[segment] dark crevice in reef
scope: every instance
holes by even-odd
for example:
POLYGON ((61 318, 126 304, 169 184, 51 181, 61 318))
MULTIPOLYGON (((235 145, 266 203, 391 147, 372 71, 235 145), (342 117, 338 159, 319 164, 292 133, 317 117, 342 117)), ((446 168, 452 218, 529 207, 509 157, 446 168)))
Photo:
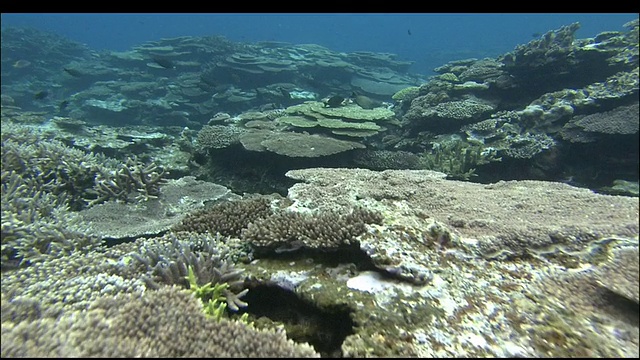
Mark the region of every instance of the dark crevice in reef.
POLYGON ((352 311, 349 307, 342 305, 328 306, 323 308, 319 308, 311 303, 300 298, 293 292, 274 285, 257 282, 248 285, 249 291, 243 298, 249 305, 240 311, 240 313, 246 312, 258 319, 264 316, 276 322, 280 322, 284 324, 288 337, 297 342, 306 342, 310 344, 324 357, 341 357, 340 347, 347 336, 354 333, 353 329, 355 325, 350 315, 352 311))
POLYGON ((640 327, 640 312, 637 302, 615 293, 607 289, 600 289, 599 292, 603 301, 606 312, 621 321, 636 327, 640 327))
POLYGON ((315 264, 319 264, 328 267, 335 267, 346 264, 354 264, 356 269, 360 272, 365 271, 374 271, 379 273, 385 278, 408 282, 411 284, 421 284, 416 280, 410 280, 395 273, 393 268, 389 266, 389 270, 376 265, 367 253, 361 249, 359 244, 356 243, 351 245, 329 250, 323 249, 318 249, 300 248, 294 251, 287 251, 278 253, 271 249, 254 249, 254 255, 256 259, 263 258, 281 260, 286 262, 312 259, 315 264))
POLYGON ((293 261, 311 259, 317 264, 321 264, 330 267, 334 267, 343 264, 353 263, 359 271, 365 271, 369 270, 376 271, 378 270, 373 263, 371 259, 364 251, 360 249, 359 244, 354 244, 349 246, 344 246, 334 249, 312 249, 303 247, 296 250, 290 251, 277 252, 272 249, 254 249, 254 254, 256 258, 264 258, 281 260, 286 261, 293 261))
POLYGON ((117 238, 105 237, 102 238, 102 246, 107 247, 112 247, 120 244, 132 242, 139 238, 151 239, 164 236, 169 230, 165 230, 157 233, 147 234, 142 234, 134 236, 129 236, 117 238))

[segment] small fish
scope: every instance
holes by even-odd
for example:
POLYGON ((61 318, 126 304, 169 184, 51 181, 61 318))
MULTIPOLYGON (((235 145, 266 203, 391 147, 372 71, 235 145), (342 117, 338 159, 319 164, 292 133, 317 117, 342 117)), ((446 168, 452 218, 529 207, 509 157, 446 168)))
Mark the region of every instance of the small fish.
POLYGON ((282 95, 285 99, 291 99, 291 94, 285 89, 281 87, 278 87, 278 89, 282 95))
POLYGON ((538 38, 542 36, 542 34, 538 32, 536 32, 531 35, 533 39, 534 38, 538 38))
POLYGON ((80 71, 76 69, 72 68, 68 68, 66 67, 62 69, 68 74, 74 77, 82 77, 84 74, 80 71))
POLYGON ((171 69, 175 68, 174 62, 166 58, 157 56, 153 56, 152 59, 155 63, 162 67, 166 69, 171 69))
POLYGON ((59 105, 59 111, 64 111, 67 107, 69 105, 69 101, 67 100, 62 101, 59 105))
POLYGON ((43 90, 35 93, 33 97, 37 100, 42 100, 48 97, 49 93, 47 90, 43 90))
POLYGON ((201 82, 209 86, 210 87, 215 87, 217 84, 215 80, 207 76, 201 75, 200 74, 200 78, 201 82))
POLYGON ((338 95, 334 95, 327 99, 324 103, 325 107, 338 107, 342 106, 345 99, 342 97, 338 95))
POLYGON ((412 35, 412 33, 410 29, 407 30, 408 35, 412 35))
POLYGON ((31 65, 31 62, 27 60, 24 60, 20 59, 22 60, 17 60, 11 67, 19 69, 27 67, 31 65))
POLYGON ((374 109, 374 108, 382 106, 382 103, 363 95, 359 95, 355 92, 353 92, 352 95, 354 102, 358 105, 364 109, 374 109))
POLYGON ((304 244, 303 242, 299 240, 295 240, 288 244, 280 246, 273 251, 277 254, 285 253, 298 251, 303 248, 304 244))

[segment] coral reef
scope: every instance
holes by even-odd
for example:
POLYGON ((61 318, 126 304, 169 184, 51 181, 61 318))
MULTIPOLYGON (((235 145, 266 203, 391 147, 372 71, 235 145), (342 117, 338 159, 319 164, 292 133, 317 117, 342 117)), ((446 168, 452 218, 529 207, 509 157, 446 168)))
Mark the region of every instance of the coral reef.
POLYGON ((106 173, 114 169, 118 163, 112 159, 108 159, 104 156, 87 153, 81 150, 72 148, 59 141, 53 140, 41 131, 19 126, 11 123, 3 124, 2 139, 2 172, 17 172, 24 180, 32 179, 42 184, 45 191, 54 195, 60 195, 64 194, 69 197, 68 201, 71 208, 76 210, 85 207, 85 198, 89 198, 94 190, 92 187, 94 178, 98 172, 106 173))
POLYGON ((576 116, 570 121, 564 125, 560 133, 563 139, 572 142, 586 143, 595 141, 599 138, 605 137, 608 135, 636 135, 640 129, 640 126, 637 119, 640 114, 640 105, 638 103, 628 106, 622 106, 606 112, 592 114, 585 116, 576 116))
POLYGON ((419 95, 420 88, 416 86, 411 86, 413 87, 408 87, 401 90, 395 93, 392 97, 393 100, 398 101, 404 103, 410 103, 413 99, 419 95))
POLYGON ((566 161, 585 151, 579 144, 602 139, 602 143, 616 139, 635 147, 621 132, 636 132, 633 120, 625 122, 622 118, 624 112, 610 113, 615 108, 624 109, 630 105, 629 115, 633 115, 638 93, 638 46, 633 40, 637 35, 637 21, 626 25, 628 31, 603 33, 591 39, 575 39, 574 35, 580 25, 576 23, 546 33, 539 38, 518 46, 511 52, 493 59, 470 59, 453 61, 434 70, 439 74, 420 86, 418 93, 409 106, 402 104, 394 109, 401 116, 404 140, 395 146, 400 150, 424 151, 425 137, 428 143, 438 136, 460 135, 464 142, 475 143, 495 150, 496 156, 508 160, 487 167, 487 172, 479 171, 477 181, 496 181, 488 172, 501 171, 508 177, 519 178, 517 172, 511 173, 508 168, 519 168, 522 159, 530 159, 539 164, 551 161, 556 163, 540 165, 528 177, 560 181, 560 174, 579 174, 580 183, 590 183, 592 188, 597 188, 617 178, 630 178, 622 170, 608 165, 613 157, 629 164, 637 154, 620 150, 624 147, 600 146, 594 152, 602 155, 589 157, 613 176, 594 180, 591 167, 584 163, 577 167, 566 161), (611 117, 610 121, 596 121, 600 117, 611 117))
POLYGON ((9 266, 13 260, 18 260, 22 263, 43 261, 48 258, 55 257, 61 257, 75 251, 89 251, 101 244, 101 238, 88 232, 78 216, 69 211, 68 202, 64 195, 55 195, 41 190, 45 185, 38 179, 27 179, 12 171, 2 170, 2 195, 0 201, 2 205, 2 232, 1 255, 2 267, 9 266))
POLYGON ((496 58, 455 60, 440 67, 428 81, 407 73, 409 64, 390 54, 335 52, 320 46, 276 43, 237 44, 218 37, 182 37, 147 43, 124 52, 89 53, 85 48, 37 32, 3 28, 1 289, 2 356, 228 356, 497 357, 638 357, 638 199, 594 193, 638 195, 638 20, 625 24, 626 30, 605 32, 589 39, 576 39, 577 23, 551 31, 496 58), (288 198, 233 194, 277 190, 288 198), (318 99, 339 98, 329 106, 318 99), (357 165, 383 171, 349 168, 357 165))
POLYGON ((206 201, 229 200, 240 198, 226 187, 208 182, 197 180, 192 176, 187 176, 176 180, 169 180, 163 185, 161 197, 156 199, 150 199, 141 206, 136 203, 123 203, 111 201, 96 205, 81 211, 78 214, 91 232, 102 236, 106 238, 119 239, 133 238, 139 236, 157 235, 168 230, 179 223, 186 213, 203 207, 206 201))
MULTIPOLYGON (((636 266, 638 204, 634 199, 598 195, 562 184, 526 181, 481 185, 443 179, 443 174, 425 171, 391 171, 375 172, 359 169, 306 169, 291 171, 289 175, 305 182, 294 185, 288 193, 297 211, 340 208, 346 206, 364 205, 385 214, 384 226, 375 226, 359 238, 360 246, 379 267, 414 285, 399 283, 363 272, 342 272, 334 276, 340 283, 332 286, 301 261, 291 269, 306 275, 296 286, 296 292, 322 303, 344 298, 345 287, 351 289, 357 329, 342 345, 343 354, 355 356, 382 356, 389 354, 411 356, 429 356, 497 354, 504 356, 543 354, 569 355, 578 346, 585 355, 633 355, 637 353, 638 325, 621 319, 633 315, 634 310, 620 302, 609 300, 593 274, 576 283, 560 281, 564 275, 575 276, 567 267, 580 271, 598 265, 611 254, 612 263, 601 268, 625 267, 618 276, 625 279, 616 290, 633 298, 636 266), (596 317, 598 324, 584 322, 584 316, 596 317), (389 322, 407 331, 390 331, 389 322), (618 245, 630 249, 623 253, 614 250, 618 245), (540 286, 532 284, 532 279, 540 279, 540 286), (604 331, 609 325, 616 331, 604 331), (369 300, 378 305, 367 306, 369 300)), ((260 271, 273 265, 258 265, 260 271)), ((613 284, 603 273, 603 280, 613 284)))
POLYGON ((355 104, 337 107, 326 107, 322 102, 312 101, 308 101, 302 104, 291 106, 285 109, 285 116, 277 118, 276 121, 282 124, 288 124, 292 129, 301 128, 311 132, 322 133, 331 133, 334 135, 352 137, 365 137, 373 135, 386 129, 378 123, 389 123, 394 117, 393 111, 383 107, 379 107, 372 109, 365 109, 355 104))
POLYGON ((268 151, 289 157, 310 157, 308 158, 327 156, 355 149, 365 148, 365 145, 357 142, 342 140, 320 135, 312 135, 301 133, 264 131, 253 130, 242 135, 240 140, 245 149, 252 151, 268 151))
POLYGON ((297 104, 302 100, 316 100, 325 94, 356 91, 381 100, 389 97, 402 88, 419 85, 421 77, 407 73, 410 62, 396 60, 394 55, 362 52, 354 53, 337 52, 314 44, 292 44, 263 42, 254 44, 232 42, 221 37, 214 41, 211 37, 169 38, 136 46, 128 51, 108 51, 98 54, 92 53, 84 46, 50 34, 10 28, 3 39, 8 56, 3 59, 3 67, 12 70, 8 77, 12 81, 20 82, 33 80, 32 88, 45 87, 47 83, 55 82, 63 84, 63 89, 41 102, 34 102, 27 86, 4 88, 3 95, 11 96, 17 102, 35 109, 68 100, 60 115, 107 124, 122 124, 177 126, 195 128, 207 123, 211 115, 223 109, 227 112, 239 113, 270 104, 279 108, 297 104), (20 69, 11 66, 18 60, 31 65, 20 69), (47 58, 46 62, 36 67, 37 60, 47 58), (50 44, 58 44, 61 48, 53 48, 50 44), (31 79, 30 72, 39 74, 31 79))
POLYGON ((422 154, 421 168, 442 172, 447 174, 450 179, 468 180, 475 175, 475 167, 492 162, 500 161, 502 159, 496 156, 496 150, 491 148, 485 148, 481 146, 470 145, 456 137, 449 139, 440 139, 432 143, 433 150, 422 154))
POLYGON ((192 212, 188 215, 178 224, 171 229, 174 231, 184 231, 215 234, 218 233, 225 236, 239 236, 242 229, 246 228, 249 224, 260 219, 271 215, 270 202, 266 197, 255 197, 229 202, 223 202, 208 208, 192 212))
POLYGON ((32 322, 3 323, 2 332, 3 343, 1 356, 92 357, 228 357, 320 357, 308 344, 296 344, 287 339, 283 331, 257 330, 241 322, 227 320, 213 321, 205 316, 197 299, 191 295, 173 286, 153 291, 148 291, 141 295, 124 295, 100 299, 84 312, 65 312, 56 320, 45 317, 32 322))
MULTIPOLYGON (((289 191, 290 198, 311 208, 329 209, 368 204, 369 200, 386 199, 396 199, 406 205, 407 209, 437 219, 463 236, 477 239, 473 249, 489 258, 521 256, 534 253, 542 255, 562 245, 568 249, 582 249, 590 242, 605 236, 634 237, 638 232, 638 203, 635 199, 595 194, 587 189, 576 188, 566 184, 535 181, 504 181, 487 185, 441 179, 445 174, 423 170, 389 170, 378 172, 362 169, 302 169, 289 171, 286 176, 307 182, 294 185, 289 191), (496 205, 489 207, 488 199, 500 199, 496 205), (455 206, 450 199, 454 200, 466 206, 455 206), (612 206, 621 212, 611 213, 612 206), (417 195, 417 187, 423 195, 417 195)), ((382 210, 367 206, 373 210, 382 210)))
POLYGON ((36 263, 32 266, 2 272, 2 300, 12 303, 16 302, 35 303, 42 313, 64 310, 84 310, 94 301, 105 296, 123 293, 144 292, 145 284, 138 273, 125 271, 123 256, 117 246, 109 249, 101 247, 87 252, 74 252, 66 256, 57 258, 50 258, 45 261, 36 263))
POLYGON ((120 202, 126 202, 148 201, 151 199, 157 199, 160 194, 160 186, 166 184, 165 171, 153 163, 146 165, 142 164, 134 158, 128 158, 124 164, 120 165, 117 170, 109 171, 99 171, 95 178, 95 190, 97 198, 89 201, 89 206, 102 203, 108 200, 114 200, 120 202))
POLYGON ((640 286, 639 282, 640 276, 640 271, 638 247, 621 247, 612 251, 612 255, 596 272, 599 284, 617 294, 638 303, 640 298, 639 293, 640 286))
POLYGON ((575 33, 580 27, 580 23, 574 23, 567 26, 563 26, 557 30, 549 31, 542 35, 540 39, 533 40, 527 44, 518 46, 513 52, 505 56, 502 60, 509 69, 510 67, 530 70, 530 68, 551 68, 552 64, 556 64, 566 59, 568 54, 574 50, 573 46, 575 33))
MULTIPOLYGON (((221 292, 230 310, 235 311, 248 305, 240 299, 249 291, 242 288, 244 281, 241 270, 235 269, 231 263, 225 259, 226 254, 219 251, 221 239, 214 237, 200 237, 199 242, 190 242, 179 240, 173 233, 163 237, 164 241, 157 242, 153 245, 146 246, 140 253, 132 253, 131 257, 143 266, 144 271, 152 275, 142 277, 149 288, 156 289, 160 287, 159 283, 171 285, 177 285, 189 289, 191 281, 200 286, 208 284, 212 286, 226 284, 221 292)), ((205 302, 211 299, 204 299, 205 302)))
POLYGON ((361 208, 355 208, 349 211, 324 212, 316 214, 306 214, 295 212, 280 212, 266 218, 258 220, 248 225, 246 229, 242 231, 242 239, 249 242, 252 246, 260 250, 269 250, 277 252, 286 252, 293 251, 303 248, 326 250, 336 249, 353 245, 357 243, 356 238, 367 230, 364 224, 380 223, 383 217, 378 213, 361 208))
POLYGON ((422 160, 419 155, 410 152, 404 151, 376 150, 364 149, 366 150, 358 150, 354 157, 354 162, 358 167, 362 167, 374 170, 397 169, 419 169, 423 167, 422 160))
POLYGON ((55 140, 46 141, 41 133, 23 128, 8 123, 3 125, 1 149, 2 153, 2 198, 2 266, 7 266, 17 259, 22 263, 42 261, 47 258, 63 256, 78 250, 89 251, 99 245, 101 241, 100 237, 87 231, 86 225, 81 223, 79 217, 70 211, 84 206, 83 196, 90 194, 92 178, 101 166, 105 169, 113 164, 103 157, 70 148, 55 140))

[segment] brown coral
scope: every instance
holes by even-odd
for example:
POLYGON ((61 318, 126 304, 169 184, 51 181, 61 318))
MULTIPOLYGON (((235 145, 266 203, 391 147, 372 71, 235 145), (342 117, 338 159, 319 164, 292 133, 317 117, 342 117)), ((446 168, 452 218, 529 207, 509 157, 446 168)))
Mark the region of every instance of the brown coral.
POLYGON ((279 331, 259 330, 240 322, 226 320, 214 321, 206 317, 198 300, 190 294, 175 287, 169 287, 154 291, 148 291, 141 295, 122 295, 104 298, 94 302, 88 311, 65 313, 57 319, 44 318, 33 321, 12 322, 2 323, 2 357, 38 356, 53 357, 241 357, 320 357, 309 344, 297 344, 287 339, 284 332, 279 331))
POLYGON ((248 226, 248 224, 271 214, 269 201, 266 198, 258 197, 235 201, 220 203, 212 207, 205 209, 196 211, 186 216, 181 222, 172 229, 175 231, 187 231, 199 233, 219 233, 226 236, 239 236, 242 229, 248 226))
POLYGON ((366 231, 365 223, 382 223, 382 214, 361 208, 356 208, 349 213, 345 214, 341 212, 327 212, 316 214, 306 214, 294 212, 282 212, 250 224, 242 233, 242 239, 250 242, 255 248, 273 250, 277 252, 293 251, 303 247, 314 249, 334 249, 344 246, 348 246, 354 243, 357 237, 366 231))

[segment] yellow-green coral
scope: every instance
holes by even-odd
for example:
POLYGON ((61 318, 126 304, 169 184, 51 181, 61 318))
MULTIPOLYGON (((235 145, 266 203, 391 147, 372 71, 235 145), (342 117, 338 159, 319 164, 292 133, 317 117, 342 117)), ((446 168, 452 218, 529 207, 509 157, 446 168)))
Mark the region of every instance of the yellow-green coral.
POLYGON ((374 130, 376 131, 381 129, 381 127, 375 123, 371 122, 347 122, 339 119, 323 118, 319 118, 318 123, 323 127, 333 129, 347 129, 370 130, 374 130))
POLYGON ((415 86, 411 86, 403 89, 395 93, 392 97, 393 100, 400 101, 410 101, 419 95, 419 87, 415 86))
POLYGON ((450 82, 458 82, 460 81, 458 77, 453 73, 449 72, 450 73, 445 73, 438 76, 439 79, 442 80, 450 82))
POLYGON ((227 308, 226 299, 223 292, 230 286, 226 283, 219 283, 212 285, 210 282, 200 287, 197 283, 197 279, 193 270, 192 267, 188 267, 188 275, 186 278, 189 283, 189 291, 195 294, 195 296, 203 302, 203 310, 206 315, 213 318, 218 321, 222 318, 227 308))
POLYGON ((317 121, 307 118, 303 116, 284 116, 277 118, 277 122, 285 124, 296 127, 308 128, 313 127, 320 125, 317 121))

